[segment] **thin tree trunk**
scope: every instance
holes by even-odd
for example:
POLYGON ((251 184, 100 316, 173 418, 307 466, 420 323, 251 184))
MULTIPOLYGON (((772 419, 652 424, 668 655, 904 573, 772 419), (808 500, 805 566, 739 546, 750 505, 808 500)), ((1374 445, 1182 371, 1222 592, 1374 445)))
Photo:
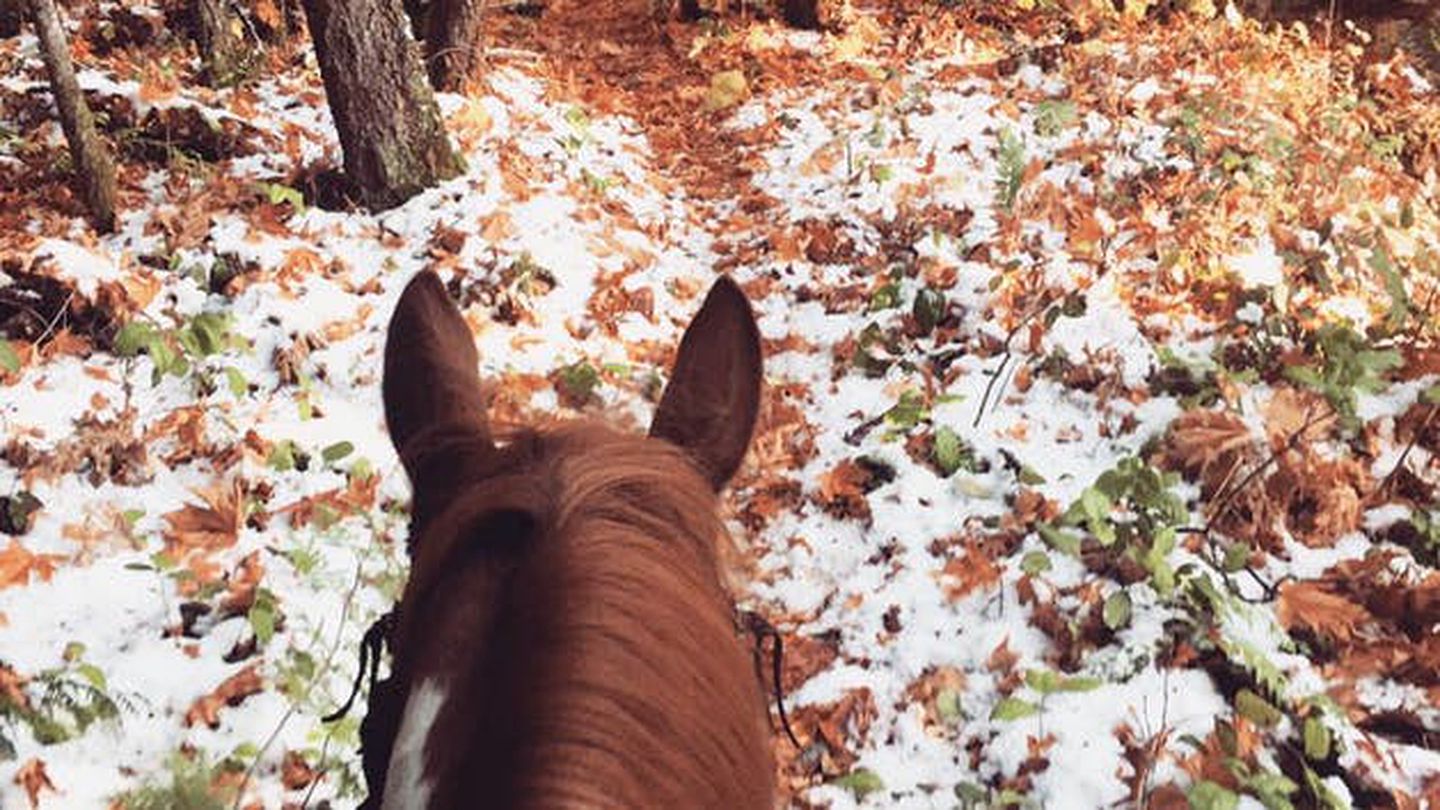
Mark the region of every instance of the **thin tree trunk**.
POLYGON ((93 119, 76 80, 68 44, 53 0, 29 0, 30 17, 34 21, 61 123, 69 144, 76 174, 94 226, 101 232, 113 231, 115 218, 116 176, 114 163, 105 144, 95 129, 93 119))
POLYGON ((784 16, 788 25, 797 28, 813 30, 820 28, 820 22, 818 10, 818 0, 785 0, 784 7, 784 16))
POLYGON ((435 0, 429 11, 426 50, 427 65, 432 85, 438 90, 456 92, 463 90, 468 83, 478 77, 481 65, 479 50, 485 0, 435 0))
POLYGON ((403 9, 410 23, 412 36, 418 40, 426 35, 427 25, 426 21, 433 5, 429 0, 403 0, 403 9))
POLYGON ((212 86, 228 85, 238 78, 243 65, 245 44, 233 26, 238 20, 230 10, 228 0, 193 0, 192 6, 196 24, 196 42, 208 83, 212 86))
POLYGON ((24 20, 25 0, 0 0, 0 39, 13 37, 19 34, 24 20))
POLYGON ((372 209, 386 209, 400 204, 418 192, 463 171, 463 161, 452 148, 431 89, 427 82, 406 28, 407 22, 398 0, 305 0, 304 7, 343 153, 346 172, 372 209))

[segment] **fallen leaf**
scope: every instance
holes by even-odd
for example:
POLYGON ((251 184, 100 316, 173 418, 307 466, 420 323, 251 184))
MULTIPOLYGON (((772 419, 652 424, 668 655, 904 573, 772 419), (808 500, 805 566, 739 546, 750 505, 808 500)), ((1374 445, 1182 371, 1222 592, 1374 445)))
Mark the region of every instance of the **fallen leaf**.
POLYGON ((243 485, 237 477, 228 485, 220 484, 210 488, 192 490, 202 500, 201 504, 188 504, 163 516, 167 524, 164 534, 166 550, 177 560, 194 551, 208 552, 228 547, 234 544, 243 525, 243 485))
POLYGON ((281 780, 286 790, 294 791, 304 789, 314 782, 318 775, 316 771, 310 766, 301 752, 291 750, 286 752, 282 760, 281 769, 281 780))
POLYGON ((1327 590, 1319 583, 1308 581, 1304 582, 1290 582, 1281 586, 1277 602, 1276 615, 1279 622, 1288 629, 1303 627, 1339 643, 1345 643, 1353 638, 1356 627, 1371 621, 1371 615, 1365 608, 1327 590))
POLYGON ((43 761, 37 758, 32 758, 17 769, 14 778, 14 783, 20 786, 25 792, 32 810, 39 807, 39 796, 42 790, 54 793, 58 792, 46 771, 46 767, 43 761))
POLYGON ((223 681, 211 692, 197 699, 185 714, 184 725, 190 727, 201 722, 213 729, 219 727, 219 712, 222 706, 235 706, 251 695, 259 693, 264 687, 258 671, 258 664, 251 664, 239 672, 223 681))

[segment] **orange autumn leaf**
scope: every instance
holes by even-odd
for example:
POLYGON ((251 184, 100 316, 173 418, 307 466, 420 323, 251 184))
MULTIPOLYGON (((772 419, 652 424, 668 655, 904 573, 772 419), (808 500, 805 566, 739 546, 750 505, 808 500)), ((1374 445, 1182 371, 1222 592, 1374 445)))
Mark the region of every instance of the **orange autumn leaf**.
POLYGON ((222 615, 232 616, 246 613, 254 603, 259 585, 265 570, 257 550, 245 556, 240 562, 226 585, 226 593, 221 604, 222 615))
POLYGON ((1288 629, 1302 627, 1341 643, 1348 642, 1353 638, 1356 627, 1369 622, 1372 617, 1366 609, 1343 597, 1327 591, 1322 584, 1314 582, 1290 582, 1282 586, 1279 593, 1276 614, 1280 623, 1288 629))
POLYGON ((17 769, 13 782, 24 790, 32 810, 39 807, 39 796, 42 791, 58 792, 47 773, 45 763, 37 758, 32 758, 17 769))
POLYGON ((273 30, 282 30, 284 23, 284 15, 276 0, 255 0, 253 8, 256 19, 265 26, 273 30))
POLYGON ((309 765, 303 754, 297 751, 290 750, 285 753, 281 766, 281 780, 286 790, 294 791, 304 789, 314 782, 318 776, 317 772, 309 765))
POLYGON ((243 489, 239 478, 226 485, 222 484, 211 488, 193 490, 201 500, 202 504, 188 504, 163 516, 167 524, 164 534, 167 552, 178 558, 191 551, 211 551, 228 547, 235 542, 243 525, 243 489))
POLYGON ((999 581, 1000 569, 979 544, 969 543, 962 555, 953 557, 946 562, 942 572, 942 582, 947 598, 957 600, 978 589, 987 587, 999 581))
POLYGON ((187 728, 201 722, 213 729, 219 727, 219 712, 222 706, 237 706, 246 698, 263 690, 263 684, 258 671, 258 664, 251 664, 239 672, 223 681, 211 692, 197 699, 185 714, 184 723, 187 728))
POLYGON ((850 498, 864 498, 863 486, 869 481, 869 473, 852 459, 846 459, 820 477, 819 489, 822 502, 831 503, 850 498))
POLYGON ((12 537, 8 547, 0 551, 0 589, 8 587, 27 584, 32 573, 43 581, 47 581, 53 576, 56 561, 63 559, 61 555, 32 553, 12 537))
POLYGON ((1281 388, 1275 392, 1263 409, 1266 431, 1273 445, 1278 448, 1289 442, 1294 435, 1305 429, 1307 436, 1323 436, 1328 424, 1336 422, 1338 417, 1328 411, 1322 399, 1316 393, 1288 388, 1281 388), (1322 414, 1328 414, 1322 419, 1316 420, 1322 414))
POLYGON ((304 276, 323 272, 326 262, 322 256, 312 249, 299 247, 287 251, 280 266, 280 271, 283 275, 304 276))

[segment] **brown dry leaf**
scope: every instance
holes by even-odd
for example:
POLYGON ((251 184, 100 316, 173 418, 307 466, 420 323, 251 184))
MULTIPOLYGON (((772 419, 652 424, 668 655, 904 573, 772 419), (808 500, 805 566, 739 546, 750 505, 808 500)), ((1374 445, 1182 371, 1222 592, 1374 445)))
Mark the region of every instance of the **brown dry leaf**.
POLYGON ((291 750, 286 752, 283 758, 281 768, 281 777, 282 783, 286 790, 294 791, 304 789, 314 782, 318 776, 317 772, 309 765, 303 754, 297 751, 291 750))
POLYGON ((831 515, 842 519, 850 517, 868 520, 871 513, 864 487, 870 482, 871 473, 854 459, 846 459, 820 476, 818 500, 831 515))
POLYGON ((906 688, 906 696, 914 703, 918 703, 923 709, 927 728, 942 728, 955 722, 958 718, 958 696, 966 690, 966 679, 964 671, 953 667, 940 667, 928 671, 906 688))
POLYGON ((1235 415, 1219 411, 1193 410, 1183 414, 1171 425, 1164 455, 1166 465, 1202 482, 1207 495, 1216 493, 1234 478, 1239 466, 1254 457, 1254 443, 1247 425, 1235 415))
POLYGON ((251 664, 244 669, 222 682, 211 692, 197 699, 186 713, 184 720, 184 726, 189 727, 201 722, 213 729, 219 727, 219 711, 222 706, 228 705, 232 706, 237 705, 251 695, 259 693, 264 687, 258 671, 258 664, 251 664))
POLYGON ((29 706, 28 698, 23 689, 26 679, 9 666, 0 665, 0 699, 12 706, 24 709, 29 706))
POLYGON ((163 516, 168 525, 164 532, 167 552, 177 560, 192 551, 212 551, 228 547, 234 544, 243 525, 243 485, 237 477, 228 485, 220 484, 212 488, 193 490, 202 501, 202 505, 188 504, 163 516))
POLYGON ((276 0, 255 0, 252 7, 257 20, 268 28, 278 31, 282 29, 284 24, 284 16, 276 0))
POLYGON ((221 615, 228 616, 240 615, 246 613, 254 603, 259 584, 264 574, 264 566, 257 550, 243 557, 227 583, 226 593, 221 603, 221 615))
POLYGON ((873 693, 867 688, 861 687, 847 692, 837 701, 827 704, 813 704, 797 707, 792 713, 792 721, 803 742, 819 742, 822 746, 822 762, 827 773, 846 773, 856 760, 855 750, 864 739, 876 715, 873 693))
POLYGON ((1005 673, 1013 670, 1020 656, 1009 648, 1007 636, 1002 642, 993 649, 986 663, 986 668, 992 673, 1005 673))
MULTIPOLYGON (((787 694, 797 689, 816 675, 827 669, 838 656, 838 638, 826 636, 798 635, 787 633, 783 635, 783 654, 781 676, 781 691, 787 694)), ((771 680, 768 670, 766 680, 771 680)))
POLYGON ((1334 422, 1336 418, 1333 414, 1317 423, 1313 421, 1325 406, 1320 397, 1312 392, 1288 388, 1281 388, 1275 392, 1263 410, 1266 430, 1273 447, 1282 447, 1304 428, 1308 435, 1323 435, 1325 424, 1334 422))
POLYGON ((1310 547, 1329 547, 1342 536, 1360 528, 1364 499, 1373 482, 1369 473, 1355 458, 1323 459, 1307 454, 1303 459, 1292 464, 1289 457, 1281 464, 1281 470, 1266 482, 1266 493, 1274 502, 1285 504, 1285 518, 1288 529, 1301 542, 1310 547))
POLYGON ((1313 581, 1285 583, 1280 588, 1276 612, 1278 621, 1288 629, 1303 627, 1339 643, 1347 643, 1352 639, 1357 626, 1370 622, 1372 617, 1365 608, 1326 590, 1322 584, 1313 581))
POLYGON ((13 782, 24 790, 32 810, 39 807, 39 796, 41 791, 58 792, 46 771, 45 763, 37 758, 32 758, 17 769, 13 782))

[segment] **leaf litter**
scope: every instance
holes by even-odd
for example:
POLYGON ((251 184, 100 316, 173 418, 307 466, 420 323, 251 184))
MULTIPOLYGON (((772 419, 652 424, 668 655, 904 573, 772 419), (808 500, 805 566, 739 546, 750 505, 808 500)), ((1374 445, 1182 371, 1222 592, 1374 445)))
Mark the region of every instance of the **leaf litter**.
MULTIPOLYGON (((553 4, 539 20, 497 14, 490 39, 502 48, 477 95, 439 99, 471 170, 383 215, 344 210, 324 184, 340 158, 317 73, 297 59, 237 90, 193 87, 189 55, 164 39, 110 49, 77 39, 82 85, 136 137, 216 128, 186 150, 124 149, 121 232, 98 240, 72 225, 81 213, 53 163, 62 146, 50 124, 0 150, 0 193, 0 415, 6 544, 0 551, 0 748, 0 808, 124 805, 169 778, 261 807, 358 797, 354 719, 323 726, 353 675, 347 652, 403 584, 405 482, 381 425, 377 377, 388 309, 413 272, 437 270, 464 307, 499 414, 518 420, 575 412, 643 425, 685 317, 717 270, 734 274, 754 300, 767 348, 768 389, 752 457, 725 501, 741 539, 742 601, 778 626, 788 649, 781 680, 802 750, 776 738, 775 757, 793 807, 1111 806, 1420 806, 1440 799, 1440 643, 1436 318, 1437 223, 1432 86, 1402 58, 1369 63, 1344 31, 1330 49, 1313 30, 1264 28, 1211 7, 1138 22, 1086 6, 993 13, 902 1, 846 6, 832 31, 808 34, 733 12, 704 27, 655 22, 632 4, 553 4), (139 709, 91 723, 85 688, 139 709)), ((20 132, 45 90, 32 38, 0 42, 13 74, 0 85, 0 126, 20 132)))

